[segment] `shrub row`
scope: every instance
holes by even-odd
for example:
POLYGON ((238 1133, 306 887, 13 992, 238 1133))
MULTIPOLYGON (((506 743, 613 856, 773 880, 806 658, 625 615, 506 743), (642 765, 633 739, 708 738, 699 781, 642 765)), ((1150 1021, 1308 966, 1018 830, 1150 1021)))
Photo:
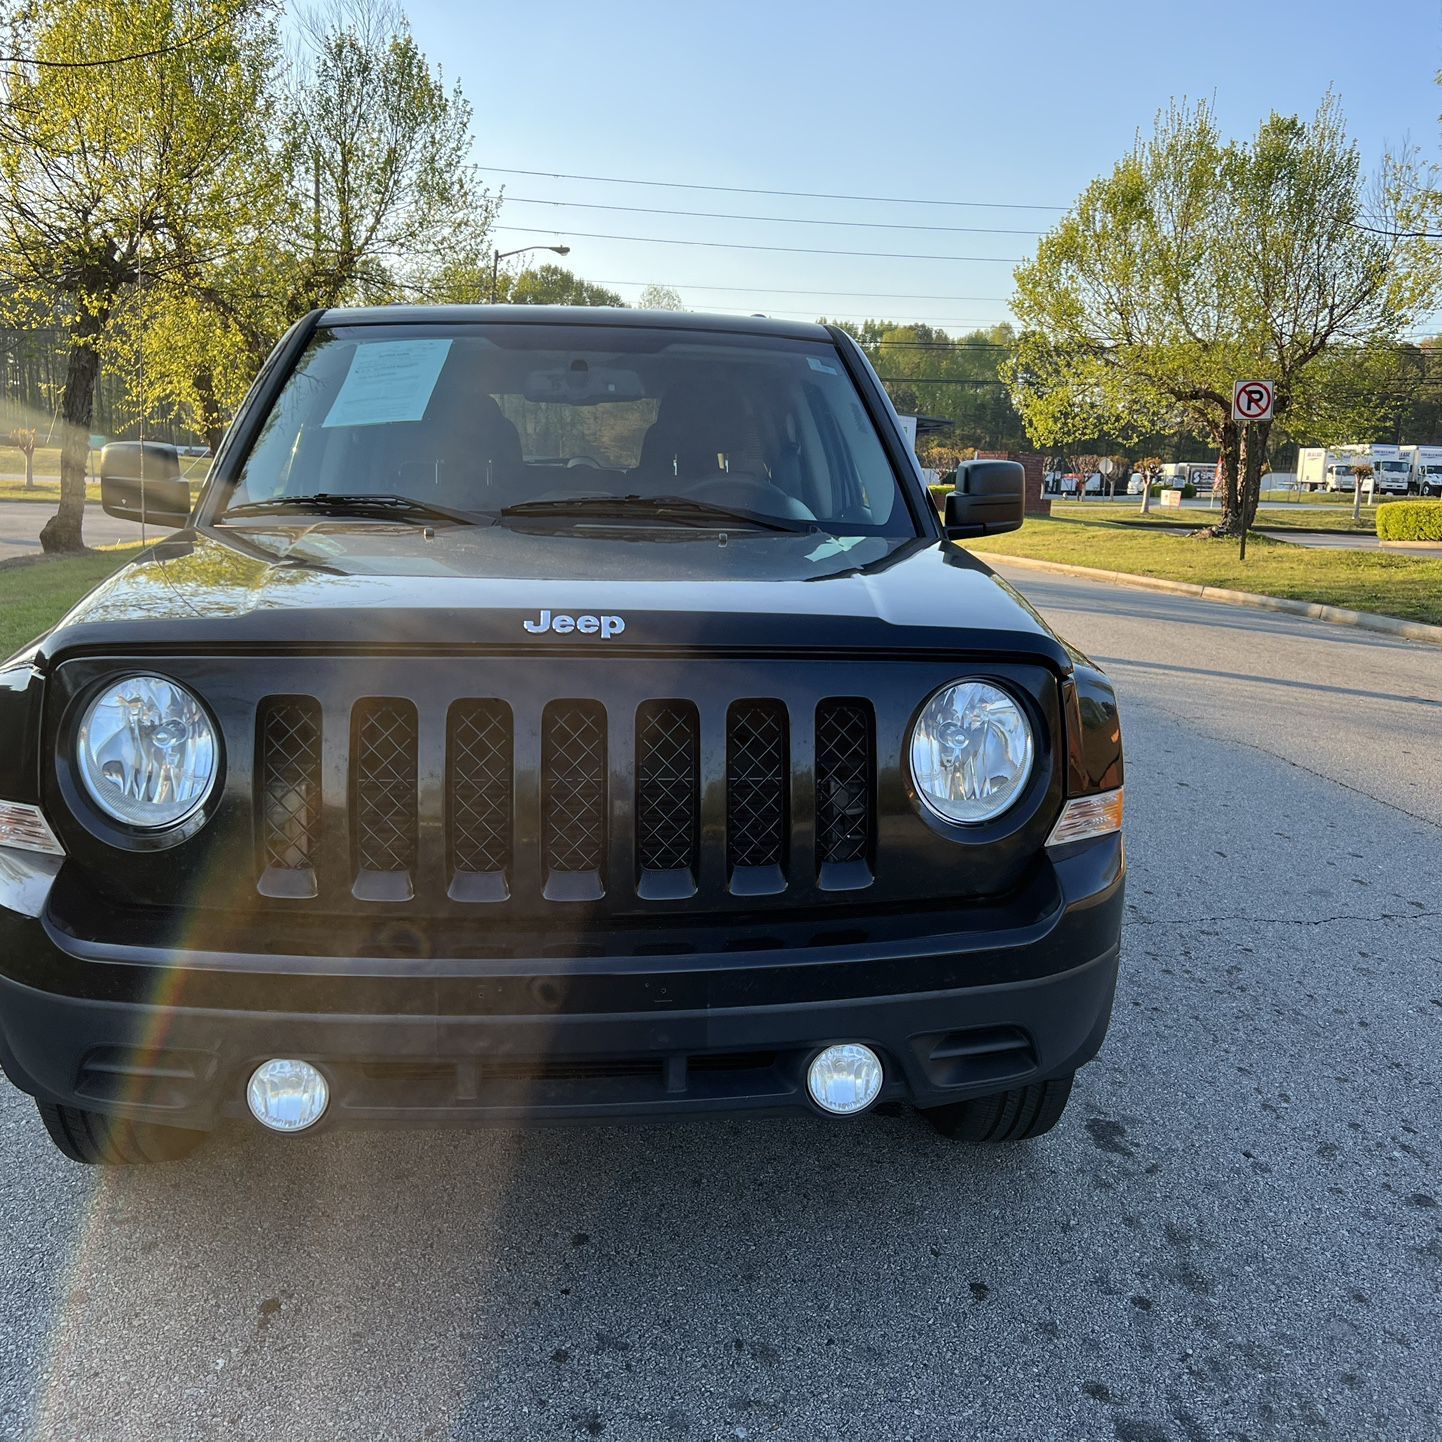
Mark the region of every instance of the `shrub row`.
POLYGON ((1378 506, 1376 514, 1376 533, 1381 540, 1442 542, 1442 500, 1428 500, 1416 499, 1403 502, 1384 503, 1378 506))

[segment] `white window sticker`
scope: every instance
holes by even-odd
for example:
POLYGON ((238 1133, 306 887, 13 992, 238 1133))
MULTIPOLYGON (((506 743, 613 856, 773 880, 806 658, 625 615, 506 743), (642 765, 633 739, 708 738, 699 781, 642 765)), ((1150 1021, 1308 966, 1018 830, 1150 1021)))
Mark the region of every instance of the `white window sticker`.
POLYGON ((343 384, 322 425, 326 428, 362 426, 421 420, 452 343, 447 339, 364 342, 356 348, 343 384))

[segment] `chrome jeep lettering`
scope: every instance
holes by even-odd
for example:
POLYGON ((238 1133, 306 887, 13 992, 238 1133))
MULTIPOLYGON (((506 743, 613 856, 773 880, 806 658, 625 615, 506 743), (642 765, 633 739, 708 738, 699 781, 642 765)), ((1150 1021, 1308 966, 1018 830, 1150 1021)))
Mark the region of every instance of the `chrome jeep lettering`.
POLYGON ((548 609, 542 609, 535 620, 523 620, 523 628, 533 634, 543 634, 548 631, 564 635, 574 633, 589 635, 599 635, 604 641, 620 634, 627 628, 624 619, 618 615, 594 614, 571 615, 564 613, 554 613, 548 609))

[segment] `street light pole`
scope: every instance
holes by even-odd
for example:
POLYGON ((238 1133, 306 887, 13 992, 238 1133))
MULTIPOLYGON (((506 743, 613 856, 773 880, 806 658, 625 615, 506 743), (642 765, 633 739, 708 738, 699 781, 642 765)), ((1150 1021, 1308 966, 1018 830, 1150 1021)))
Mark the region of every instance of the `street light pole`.
POLYGON ((542 250, 565 256, 570 253, 570 247, 564 244, 552 245, 543 245, 539 244, 520 248, 505 253, 493 252, 493 259, 490 304, 497 304, 499 264, 502 260, 533 251, 542 250))

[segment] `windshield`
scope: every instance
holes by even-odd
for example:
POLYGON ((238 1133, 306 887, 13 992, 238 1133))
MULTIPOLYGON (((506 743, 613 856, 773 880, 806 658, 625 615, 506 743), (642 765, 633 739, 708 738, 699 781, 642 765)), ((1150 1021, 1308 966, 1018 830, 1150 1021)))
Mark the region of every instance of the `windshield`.
POLYGON ((916 528, 869 415, 832 344, 606 325, 499 324, 495 325, 339 327, 319 330, 287 382, 225 505, 229 509, 305 497, 395 497, 492 518, 524 506, 526 524, 675 524, 681 508, 641 505, 659 498, 684 498, 692 513, 714 507, 721 526, 725 511, 859 535, 913 536, 916 528), (641 498, 603 512, 579 503, 598 498, 641 498))

